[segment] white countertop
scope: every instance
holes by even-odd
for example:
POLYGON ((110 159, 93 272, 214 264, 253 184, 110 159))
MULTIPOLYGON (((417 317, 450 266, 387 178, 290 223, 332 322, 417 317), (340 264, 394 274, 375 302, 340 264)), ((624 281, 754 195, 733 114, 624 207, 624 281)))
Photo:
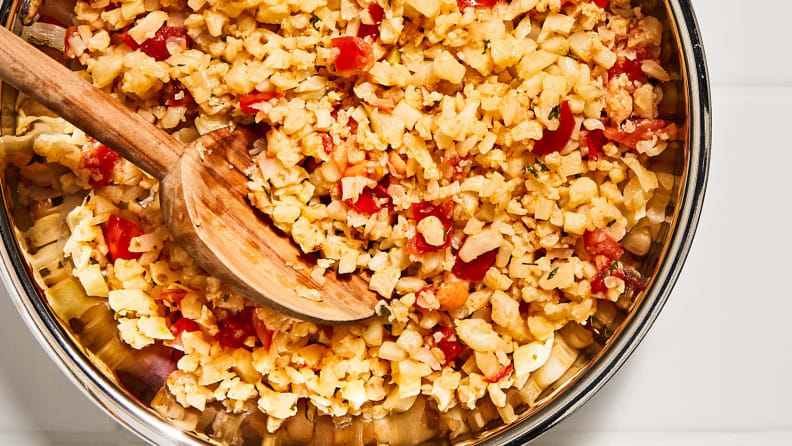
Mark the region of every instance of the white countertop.
MULTIPOLYGON (((792 13, 791 0, 694 0, 709 60, 714 106, 714 134, 711 173, 702 219, 687 264, 665 309, 643 343, 618 374, 585 406, 534 444, 542 446, 729 445, 792 445, 792 390, 787 371, 791 367, 792 335, 786 330, 788 314, 792 313, 792 284, 790 278, 792 239, 788 230, 792 221, 792 143, 792 125, 787 115, 792 103, 792 65, 789 61, 789 19, 792 13)), ((128 445, 141 443, 101 412, 66 379, 31 336, 8 299, 0 295, 0 411, 0 445, 128 445)))

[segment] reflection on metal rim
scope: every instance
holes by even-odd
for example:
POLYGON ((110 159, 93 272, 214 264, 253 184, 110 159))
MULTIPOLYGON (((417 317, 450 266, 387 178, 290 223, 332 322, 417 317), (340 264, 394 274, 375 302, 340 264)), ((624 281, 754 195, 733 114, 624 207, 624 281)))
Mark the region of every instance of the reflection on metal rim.
MULTIPOLYGON (((681 201, 663 258, 642 301, 630 314, 627 320, 595 360, 557 395, 540 409, 520 417, 521 421, 493 429, 471 442, 488 445, 518 445, 534 439, 565 418, 591 398, 622 366, 646 334, 668 298, 684 264, 695 234, 704 198, 710 158, 711 130, 711 113, 710 90, 705 56, 695 16, 689 0, 665 0, 678 42, 682 69, 686 82, 689 148, 686 169, 688 174, 682 184, 681 201)), ((147 441, 158 445, 175 444, 201 445, 206 443, 168 423, 153 411, 144 407, 108 378, 88 359, 48 308, 28 269, 7 211, 8 201, 1 197, 3 208, 0 213, 0 232, 2 236, 0 273, 15 305, 30 329, 47 352, 73 382, 101 408, 120 423, 147 441)), ((14 12, 21 2, 12 0, 0 0, 0 25, 11 26, 14 12)))

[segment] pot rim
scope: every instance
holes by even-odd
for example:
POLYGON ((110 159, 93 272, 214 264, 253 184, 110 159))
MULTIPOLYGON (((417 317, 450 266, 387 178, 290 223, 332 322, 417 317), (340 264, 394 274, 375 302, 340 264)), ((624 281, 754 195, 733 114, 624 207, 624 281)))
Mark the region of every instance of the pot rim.
MULTIPOLYGON (((487 432, 478 444, 515 446, 531 441, 563 420, 589 400, 624 364, 644 337, 664 306, 678 278, 693 241, 704 201, 711 154, 712 123, 710 87, 707 65, 698 25, 690 0, 665 0, 681 54, 681 69, 684 73, 687 108, 688 137, 690 148, 678 213, 665 247, 665 251, 641 303, 630 313, 629 318, 596 359, 572 382, 564 386, 562 392, 535 412, 519 421, 487 432)), ((113 382, 87 357, 47 306, 29 270, 8 214, 0 210, 0 258, 0 275, 15 306, 33 335, 66 376, 102 410, 126 428, 151 444, 205 445, 209 444, 169 423, 150 408, 145 407, 113 382)), ((10 17, 16 4, 14 0, 0 0, 0 25, 7 26, 13 22, 10 17)), ((0 195, 0 203, 5 210, 5 197, 0 195)))

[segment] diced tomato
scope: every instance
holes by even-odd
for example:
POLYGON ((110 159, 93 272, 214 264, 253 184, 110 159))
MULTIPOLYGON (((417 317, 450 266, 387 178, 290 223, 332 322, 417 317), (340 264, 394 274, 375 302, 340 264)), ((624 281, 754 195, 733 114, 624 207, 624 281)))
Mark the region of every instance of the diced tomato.
POLYGON ((439 246, 432 245, 427 242, 422 234, 418 233, 409 240, 406 245, 405 248, 408 253, 414 255, 422 255, 427 253, 438 252, 450 246, 451 242, 451 230, 447 228, 445 242, 439 246))
POLYGON ((143 235, 143 231, 138 225, 131 221, 115 215, 111 215, 104 229, 104 237, 108 246, 110 258, 113 261, 120 259, 128 260, 141 258, 142 253, 133 253, 129 251, 131 239, 138 236, 143 235))
POLYGON ((498 250, 494 250, 483 254, 469 262, 465 262, 457 255, 454 265, 452 269, 452 273, 461 279, 473 281, 482 281, 487 271, 495 262, 498 250))
POLYGON ((384 10, 378 3, 373 3, 369 6, 368 11, 374 22, 373 24, 365 24, 361 23, 358 30, 357 37, 362 38, 369 36, 375 37, 375 39, 379 37, 379 28, 384 16, 384 10))
POLYGON ((373 56, 373 50, 371 45, 360 37, 352 36, 344 36, 332 39, 332 44, 333 48, 337 49, 338 53, 335 59, 335 65, 336 71, 340 72, 364 69, 374 61, 373 56))
POLYGON ((187 88, 180 82, 176 80, 174 80, 165 85, 164 89, 164 93, 166 97, 166 104, 169 106, 190 106, 195 104, 194 99, 187 88))
POLYGON ((182 317, 171 325, 170 330, 173 335, 177 341, 180 341, 181 335, 185 332, 189 332, 200 331, 200 326, 193 320, 182 317))
POLYGON ((604 134, 603 130, 599 129, 595 129, 587 133, 585 139, 588 150, 588 160, 597 160, 599 152, 602 148, 608 141, 604 134))
POLYGON ((252 308, 248 307, 235 314, 231 314, 223 320, 218 323, 219 332, 213 337, 221 344, 232 348, 243 348, 247 347, 245 341, 252 337, 256 337, 256 332, 253 323, 252 308))
POLYGON ((598 7, 602 8, 606 8, 608 6, 609 0, 593 0, 593 4, 594 2, 598 7))
POLYGON ((430 202, 423 202, 412 204, 413 215, 417 223, 430 216, 436 216, 446 228, 452 227, 453 223, 451 217, 454 207, 454 202, 449 200, 439 205, 435 205, 430 202))
POLYGON ((588 254, 593 257, 598 255, 602 255, 613 261, 619 259, 624 253, 621 244, 616 241, 605 231, 601 229, 597 229, 594 231, 586 231, 584 235, 584 245, 588 254))
POLYGON ((607 288, 604 283, 604 279, 607 272, 609 266, 607 265, 600 270, 591 283, 591 292, 596 293, 606 292, 607 288))
POLYGON ((485 377, 485 381, 492 383, 496 383, 498 382, 510 374, 513 370, 513 364, 507 365, 509 366, 501 367, 495 376, 491 377, 485 377))
POLYGON ((155 34, 155 36, 145 41, 139 45, 139 49, 146 54, 158 61, 165 60, 171 56, 168 46, 169 43, 181 43, 185 48, 189 47, 190 41, 185 28, 176 27, 162 26, 155 34))
POLYGON ((471 163, 463 162, 467 159, 460 157, 457 155, 453 155, 448 157, 441 160, 441 163, 452 167, 451 178, 454 180, 459 180, 465 178, 468 174, 472 165, 471 163))
POLYGON ((282 93, 274 92, 256 92, 244 95, 239 98, 240 108, 244 113, 251 114, 255 114, 261 111, 261 104, 265 103, 274 99, 283 97, 282 93))
POLYGON ((80 163, 80 168, 89 170, 90 174, 89 185, 96 187, 100 187, 105 185, 111 179, 113 170, 118 157, 116 153, 103 144, 94 141, 89 144, 89 150, 84 153, 80 163))
MULTIPOLYGON (((348 123, 349 131, 350 135, 356 135, 358 127, 358 123, 354 118, 350 117, 348 119, 347 125, 348 123)), ((338 109, 334 108, 331 113, 331 117, 335 120, 339 119, 338 118, 338 109)))
POLYGON ((326 154, 331 154, 334 149, 334 144, 332 136, 328 133, 324 133, 322 137, 322 142, 323 148, 326 154))
POLYGON ((257 317, 255 309, 251 313, 252 322, 254 330, 259 341, 264 349, 268 350, 271 344, 273 336, 273 331, 268 329, 264 323, 261 319, 257 317))
POLYGON ((488 7, 492 7, 500 0, 457 0, 457 3, 460 10, 468 7, 483 8, 488 7))
POLYGON ((614 78, 619 76, 622 74, 626 74, 630 81, 635 81, 640 80, 644 75, 642 68, 642 62, 651 56, 647 47, 642 47, 634 50, 636 54, 635 59, 629 59, 624 56, 619 56, 614 66, 607 71, 610 78, 614 78))
POLYGON ((354 135, 353 136, 357 134, 358 127, 358 123, 354 118, 350 117, 349 117, 348 121, 349 131, 350 131, 350 135, 354 135))
POLYGON ((575 119, 570 107, 568 101, 564 101, 560 106, 559 121, 558 129, 554 131, 544 129, 542 139, 536 142, 534 146, 533 152, 538 155, 545 155, 562 150, 567 144, 571 137, 575 127, 575 119))
MULTIPOLYGON (((380 183, 373 188, 365 187, 356 200, 348 199, 344 202, 358 212, 367 215, 372 215, 384 208, 390 208, 392 205, 392 197, 388 194, 386 184, 380 183)), ((342 196, 343 192, 341 182, 339 182, 339 191, 342 196)))
POLYGON ((135 50, 136 50, 141 46, 125 31, 117 34, 121 41, 134 51, 135 50))
POLYGON ((597 293, 606 292, 608 288, 604 283, 604 279, 607 277, 612 276, 624 279, 624 275, 622 271, 619 270, 619 263, 615 260, 602 267, 591 283, 591 288, 592 292, 597 293))
POLYGON ((172 289, 167 289, 160 292, 159 298, 170 303, 174 307, 178 307, 183 298, 186 296, 187 292, 186 290, 179 288, 170 288, 172 289))
POLYGON ((642 61, 638 60, 631 60, 624 57, 619 57, 616 63, 612 68, 608 70, 609 77, 614 78, 619 76, 622 74, 626 74, 631 81, 638 81, 644 74, 642 68, 642 61))
POLYGON ((413 215, 417 223, 430 216, 434 216, 438 218, 446 229, 445 242, 439 246, 428 244, 422 234, 418 233, 408 241, 406 248, 407 252, 414 255, 420 255, 432 252, 437 252, 450 246, 453 223, 451 219, 451 215, 454 207, 454 202, 449 200, 438 206, 428 202, 416 203, 412 205, 413 215))
POLYGON ((446 363, 453 361, 461 354, 463 347, 457 340, 455 331, 449 327, 443 327, 434 331, 432 337, 436 345, 444 354, 446 363))
POLYGON ((81 55, 79 54, 73 54, 69 41, 74 37, 78 37, 79 35, 78 31, 76 26, 71 26, 66 29, 64 40, 64 57, 68 59, 75 59, 81 55))
POLYGON ((650 140, 655 136, 662 140, 675 139, 677 130, 676 124, 667 122, 661 119, 637 119, 632 121, 635 127, 634 131, 629 133, 617 127, 607 127, 604 131, 604 136, 609 140, 618 142, 628 147, 635 149, 638 143, 646 140, 650 140))

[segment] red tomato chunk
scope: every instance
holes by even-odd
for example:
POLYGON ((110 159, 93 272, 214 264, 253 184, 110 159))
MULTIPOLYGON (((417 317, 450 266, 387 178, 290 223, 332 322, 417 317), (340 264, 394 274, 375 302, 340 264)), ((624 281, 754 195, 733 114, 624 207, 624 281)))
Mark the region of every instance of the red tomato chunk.
POLYGON ((536 142, 534 146, 533 152, 538 155, 546 155, 560 151, 564 148, 569 141, 575 128, 575 119, 570 107, 568 101, 564 101, 560 106, 559 115, 559 125, 557 130, 544 130, 542 139, 536 142))
POLYGON ((137 50, 139 47, 138 43, 126 32, 120 32, 122 33, 118 33, 118 36, 124 44, 126 44, 129 48, 133 50, 137 50))
POLYGON ((117 154, 104 145, 95 141, 90 144, 89 150, 83 156, 80 162, 80 167, 90 171, 89 185, 96 187, 101 187, 108 183, 112 176, 113 169, 118 158, 117 154))
POLYGON ((604 279, 607 277, 612 276, 624 279, 624 273, 618 269, 619 265, 617 261, 612 261, 612 262, 602 267, 591 283, 591 290, 595 293, 601 293, 606 292, 608 288, 604 283, 604 279))
MULTIPOLYGON (((356 211, 366 215, 372 215, 384 208, 390 208, 392 205, 392 198, 388 193, 385 185, 381 183, 372 188, 368 187, 364 188, 356 200, 348 199, 344 202, 356 211)), ((339 181, 339 193, 343 196, 343 191, 341 183, 339 181)))
POLYGON ((245 341, 252 337, 256 337, 256 333, 253 324, 253 308, 246 308, 238 313, 230 315, 218 323, 219 332, 214 336, 216 340, 223 345, 233 348, 247 348, 245 341))
POLYGON ((176 339, 180 341, 181 335, 185 332, 189 332, 200 331, 200 327, 195 321, 182 317, 170 326, 170 330, 173 335, 176 339))
POLYGON ((354 36, 344 36, 332 39, 332 44, 333 48, 337 49, 338 53, 335 59, 335 63, 336 71, 342 72, 347 71, 364 69, 373 62, 373 51, 371 45, 361 38, 354 36))
POLYGON ((447 363, 455 360, 462 353, 462 345, 458 342, 454 329, 447 327, 442 327, 434 332, 432 336, 437 347, 444 353, 445 361, 447 363))
POLYGON ((496 383, 500 381, 507 376, 513 371, 513 364, 509 364, 509 365, 505 367, 501 367, 495 376, 491 377, 485 377, 485 381, 492 383, 496 383))
POLYGON ((415 255, 420 255, 431 252, 437 252, 449 246, 450 246, 453 223, 451 219, 451 215, 453 211, 454 205, 454 201, 446 201, 441 205, 437 206, 429 202, 416 203, 412 205, 413 215, 417 223, 430 216, 434 216, 438 218, 446 229, 445 242, 439 246, 430 245, 425 239, 422 234, 418 233, 408 241, 406 248, 408 253, 415 255))
POLYGON ((469 7, 481 8, 492 7, 500 0, 457 0, 458 8, 463 9, 469 7))
POLYGON ((589 131, 586 136, 585 139, 588 150, 588 160, 597 160, 599 156, 600 151, 608 141, 604 134, 603 130, 599 129, 594 129, 596 130, 589 131))
POLYGON ((164 290, 159 294, 159 298, 170 303, 174 307, 178 307, 183 298, 186 296, 187 292, 186 290, 179 288, 173 288, 164 290))
POLYGON ((256 92, 244 95, 240 97, 240 109, 247 114, 255 114, 262 110, 262 104, 275 99, 283 97, 282 93, 274 92, 256 92))
POLYGON ((461 279, 473 281, 482 281, 487 271, 495 262, 498 250, 494 250, 483 254, 469 262, 465 262, 457 256, 455 263, 452 269, 452 273, 461 279))
POLYGON ((332 136, 328 133, 326 133, 322 135, 322 142, 323 148, 326 154, 329 154, 333 152, 334 148, 334 144, 332 136))
POLYGON ((614 260, 618 260, 624 253, 621 244, 616 241, 605 231, 601 229, 598 229, 594 231, 586 231, 584 235, 584 245, 586 250, 590 256, 602 255, 613 261, 614 260))
POLYGON ((166 97, 166 104, 169 106, 190 106, 195 104, 194 98, 192 96, 189 91, 181 82, 174 80, 165 85, 164 90, 166 97))
POLYGON ((104 229, 104 237, 108 246, 110 258, 113 262, 117 259, 131 260, 140 258, 143 253, 133 253, 129 251, 131 239, 138 236, 143 235, 143 231, 138 225, 131 221, 115 215, 111 215, 104 229))
POLYGON ((269 330, 266 326, 263 321, 256 316, 256 312, 254 309, 251 313, 252 323, 257 337, 262 346, 266 350, 268 350, 271 344, 273 336, 273 331, 269 330))
POLYGON ((373 3, 369 6, 368 11, 374 22, 374 24, 367 24, 361 23, 358 30, 357 37, 362 38, 369 36, 376 38, 378 38, 380 33, 379 29, 384 16, 384 10, 379 4, 373 3))
POLYGON ((171 53, 168 49, 168 44, 181 44, 185 49, 189 47, 189 38, 187 35, 187 30, 183 28, 163 26, 156 32, 154 37, 148 39, 138 46, 134 39, 126 39, 122 38, 127 45, 134 50, 139 48, 144 53, 158 61, 162 61, 170 57, 171 53))
POLYGON ((644 74, 642 68, 642 61, 638 60, 631 60, 623 57, 619 57, 615 65, 608 71, 609 77, 613 78, 618 77, 622 74, 626 74, 630 81, 634 81, 639 80, 644 74))
POLYGON ((64 40, 64 56, 68 59, 75 59, 81 55, 79 54, 75 54, 74 55, 69 42, 71 38, 79 36, 76 26, 71 26, 66 29, 64 40))
POLYGON ((650 140, 655 136, 661 139, 672 139, 676 137, 677 129, 675 123, 668 123, 661 119, 638 119, 632 121, 635 127, 634 132, 627 132, 619 128, 609 127, 604 130, 604 134, 607 139, 618 142, 628 147, 635 149, 638 143, 646 140, 650 140))

